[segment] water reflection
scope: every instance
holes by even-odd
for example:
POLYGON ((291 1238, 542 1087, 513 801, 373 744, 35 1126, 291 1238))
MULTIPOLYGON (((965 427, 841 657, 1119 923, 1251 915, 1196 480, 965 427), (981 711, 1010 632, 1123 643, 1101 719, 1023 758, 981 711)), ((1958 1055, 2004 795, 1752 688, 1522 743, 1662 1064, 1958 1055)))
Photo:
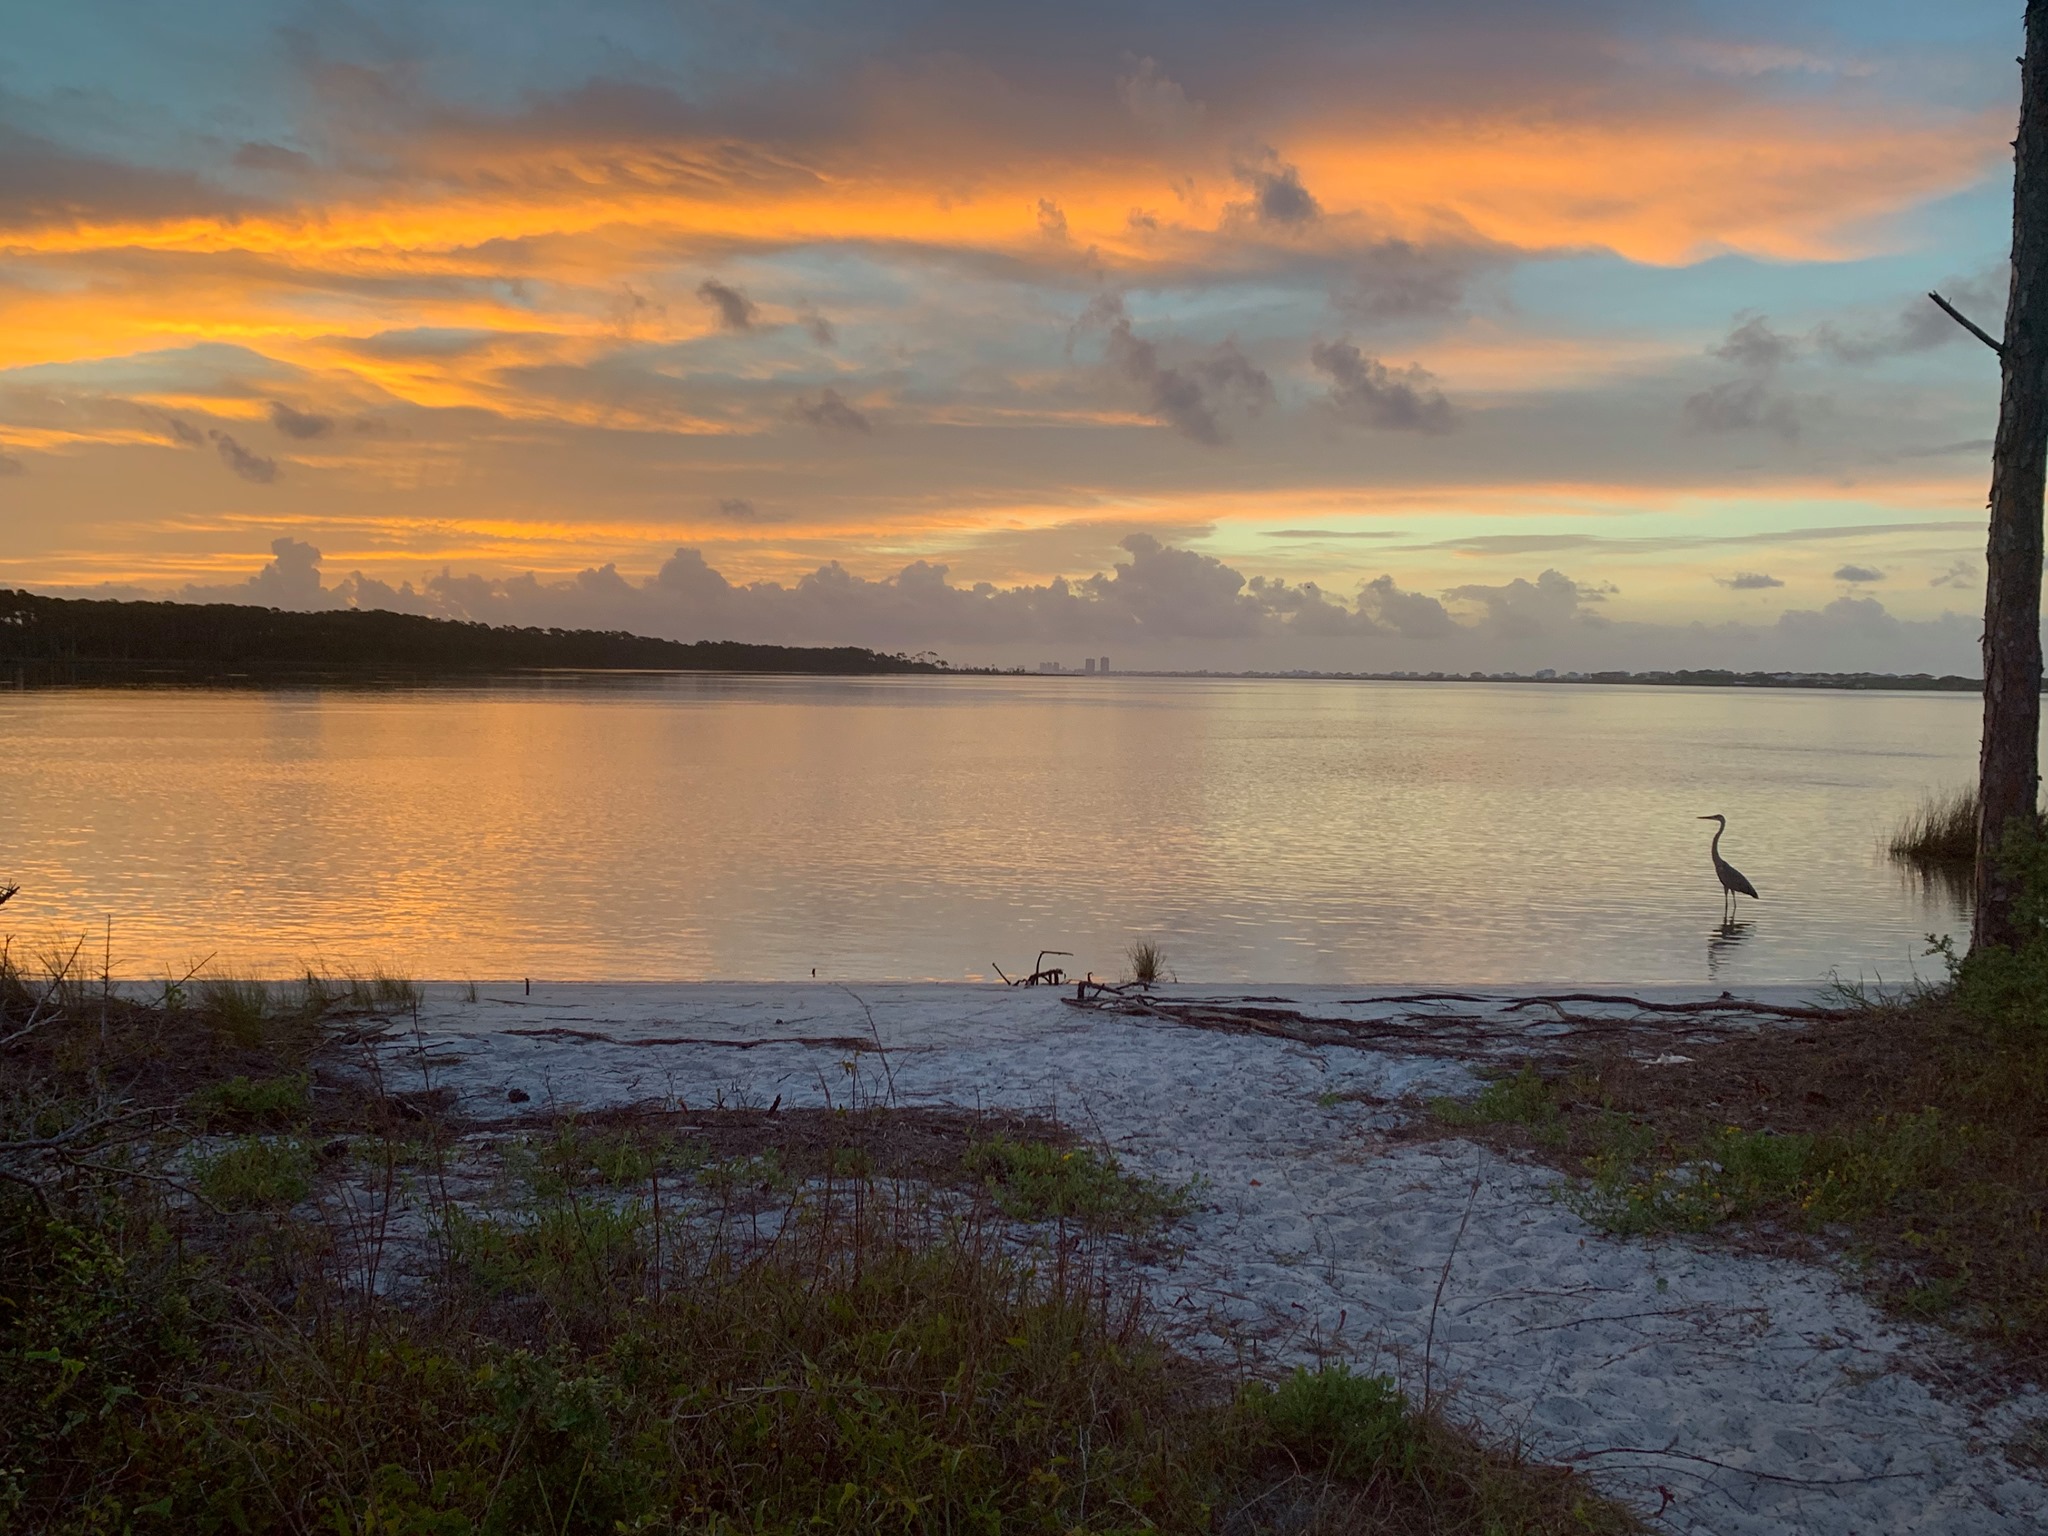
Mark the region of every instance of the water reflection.
POLYGON ((1729 960, 1736 949, 1750 940, 1756 927, 1754 920, 1728 920, 1711 930, 1707 943, 1707 974, 1710 979, 1719 979, 1723 967, 1729 960))

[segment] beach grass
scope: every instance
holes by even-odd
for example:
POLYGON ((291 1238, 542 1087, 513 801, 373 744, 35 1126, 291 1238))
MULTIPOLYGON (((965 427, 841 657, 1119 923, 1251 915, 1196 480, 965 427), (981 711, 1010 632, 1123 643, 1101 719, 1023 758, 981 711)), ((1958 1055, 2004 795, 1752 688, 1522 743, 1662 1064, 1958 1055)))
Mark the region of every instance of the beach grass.
POLYGON ((1842 1015, 1684 1048, 1687 1060, 1657 1066, 1625 1055, 1592 1055, 1569 1066, 1526 1067, 1501 1075, 1470 1099, 1433 1101, 1423 1134, 1477 1137, 1546 1161, 1572 1176, 1560 1193, 1588 1222, 1621 1235, 1685 1232, 1791 1256, 1832 1255, 1886 1307, 1995 1347, 2002 1359, 2036 1379, 2048 1380, 2048 1081, 2048 1015, 2030 1023, 1985 1013, 1963 985, 1888 1000, 1867 998, 1842 1015))
POLYGON ((1914 866, 1931 868, 1968 866, 1975 861, 1977 833, 1977 797, 1973 787, 1931 792, 1899 821, 1886 846, 1891 858, 1914 866))
MULTIPOLYGON (((1633 1532, 1641 1525, 1570 1471, 1538 1464, 1406 1399, 1389 1379, 1333 1365, 1260 1380, 1189 1359, 1166 1343, 1125 1246, 1171 1226, 1194 1195, 1142 1181, 1053 1122, 901 1108, 620 1115, 465 1126, 435 1094, 388 1095, 361 1045, 363 989, 203 986, 145 1003, 0 959, 0 1530, 452 1533, 1129 1531, 1633 1532)), ((368 1000, 391 1011, 406 994, 386 985, 368 1000)))
POLYGON ((1142 986, 1152 986, 1158 984, 1164 972, 1164 952, 1155 940, 1134 940, 1128 948, 1126 954, 1132 980, 1142 986))

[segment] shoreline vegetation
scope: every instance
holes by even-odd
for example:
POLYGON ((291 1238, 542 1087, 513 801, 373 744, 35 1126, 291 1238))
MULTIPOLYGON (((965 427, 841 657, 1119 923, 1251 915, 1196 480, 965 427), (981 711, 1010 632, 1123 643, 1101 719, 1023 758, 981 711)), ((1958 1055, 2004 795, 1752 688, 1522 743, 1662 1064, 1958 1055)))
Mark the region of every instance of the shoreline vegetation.
POLYGON ((1894 860, 1928 870, 1968 872, 1975 860, 1977 837, 1977 797, 1973 786, 1931 792, 1899 821, 1885 848, 1894 860))
POLYGON ((859 647, 801 647, 721 641, 679 642, 619 632, 505 627, 362 608, 305 613, 243 605, 54 598, 0 589, 0 663, 21 681, 72 683, 157 677, 165 681, 282 680, 309 677, 375 677, 469 674, 545 669, 750 672, 834 675, 929 674, 953 670, 936 657, 887 654, 859 647))
POLYGON ((1145 1180, 1053 1118, 902 1106, 854 1060, 837 1108, 672 1103, 580 1118, 543 1109, 486 1125, 465 1123, 424 1057, 397 1076, 421 994, 400 978, 308 978, 291 985, 192 974, 147 996, 80 973, 75 952, 26 965, 0 950, 0 1532, 348 1531, 430 1536, 465 1533, 1065 1531, 1531 1533, 1637 1533, 1642 1523, 1570 1470, 1538 1464, 1459 1425, 1441 1401, 1410 1402, 1388 1380, 1332 1365, 1262 1380, 1175 1352, 1133 1268, 1164 1247, 1197 1191, 1145 1180))
MULTIPOLYGON (((1474 1139, 1566 1174, 1558 1197, 1592 1225, 1619 1236, 1687 1235, 1762 1254, 1826 1263, 1850 1276, 1890 1314, 1939 1327, 1986 1349, 1993 1373, 2048 1383, 2048 1033, 2042 1025, 2044 950, 2039 943, 1998 976, 1961 961, 1955 984, 1889 999, 1845 993, 1842 1008, 1811 1020, 1687 1046, 1682 1068, 1595 1046, 1567 1059, 1509 1061, 1473 1096, 1432 1099, 1403 1137, 1474 1139)), ((2014 1453, 2024 1463, 2048 1470, 2048 1427, 2014 1453)))
MULTIPOLYGON (((928 652, 909 656, 852 646, 808 647, 725 641, 678 642, 619 631, 523 628, 364 609, 300 612, 240 604, 62 598, 0 588, 0 680, 18 687, 107 683, 255 684, 350 679, 378 680, 550 670, 722 672, 828 675, 958 674, 1091 677, 1105 674, 953 666, 928 652)), ((1958 675, 1732 671, 1724 669, 1578 672, 1242 671, 1127 669, 1114 675, 1159 678, 1653 686, 1981 693, 1982 680, 1958 675)))

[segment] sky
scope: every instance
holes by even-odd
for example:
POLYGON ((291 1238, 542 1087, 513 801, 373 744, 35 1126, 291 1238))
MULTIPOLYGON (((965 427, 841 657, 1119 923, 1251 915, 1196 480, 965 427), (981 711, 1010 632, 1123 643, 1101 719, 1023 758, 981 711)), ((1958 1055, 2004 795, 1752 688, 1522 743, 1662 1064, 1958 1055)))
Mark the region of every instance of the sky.
POLYGON ((0 39, 0 583, 57 592, 396 609, 492 620, 923 651, 965 663, 1398 670, 1710 666, 1976 672, 1996 358, 1928 304, 1934 287, 1995 332, 2004 306, 2019 4, 1376 0, 733 3, 215 0, 203 8, 86 0, 17 10, 0 39))

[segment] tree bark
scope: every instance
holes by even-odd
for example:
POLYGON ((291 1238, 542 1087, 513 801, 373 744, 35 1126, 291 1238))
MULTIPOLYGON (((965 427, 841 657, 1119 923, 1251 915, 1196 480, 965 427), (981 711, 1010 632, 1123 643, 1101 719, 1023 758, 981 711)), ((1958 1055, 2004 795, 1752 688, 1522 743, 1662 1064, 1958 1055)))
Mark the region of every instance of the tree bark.
POLYGON ((2001 355, 2002 389, 1991 481, 1984 644, 1985 708, 1981 748, 1973 945, 2011 947, 2017 942, 2012 883, 1998 867, 2007 828, 2037 811, 2042 662, 2040 631, 2044 473, 2048 473, 2048 0, 2027 0, 2019 130, 2016 139, 2012 268, 2001 355))

